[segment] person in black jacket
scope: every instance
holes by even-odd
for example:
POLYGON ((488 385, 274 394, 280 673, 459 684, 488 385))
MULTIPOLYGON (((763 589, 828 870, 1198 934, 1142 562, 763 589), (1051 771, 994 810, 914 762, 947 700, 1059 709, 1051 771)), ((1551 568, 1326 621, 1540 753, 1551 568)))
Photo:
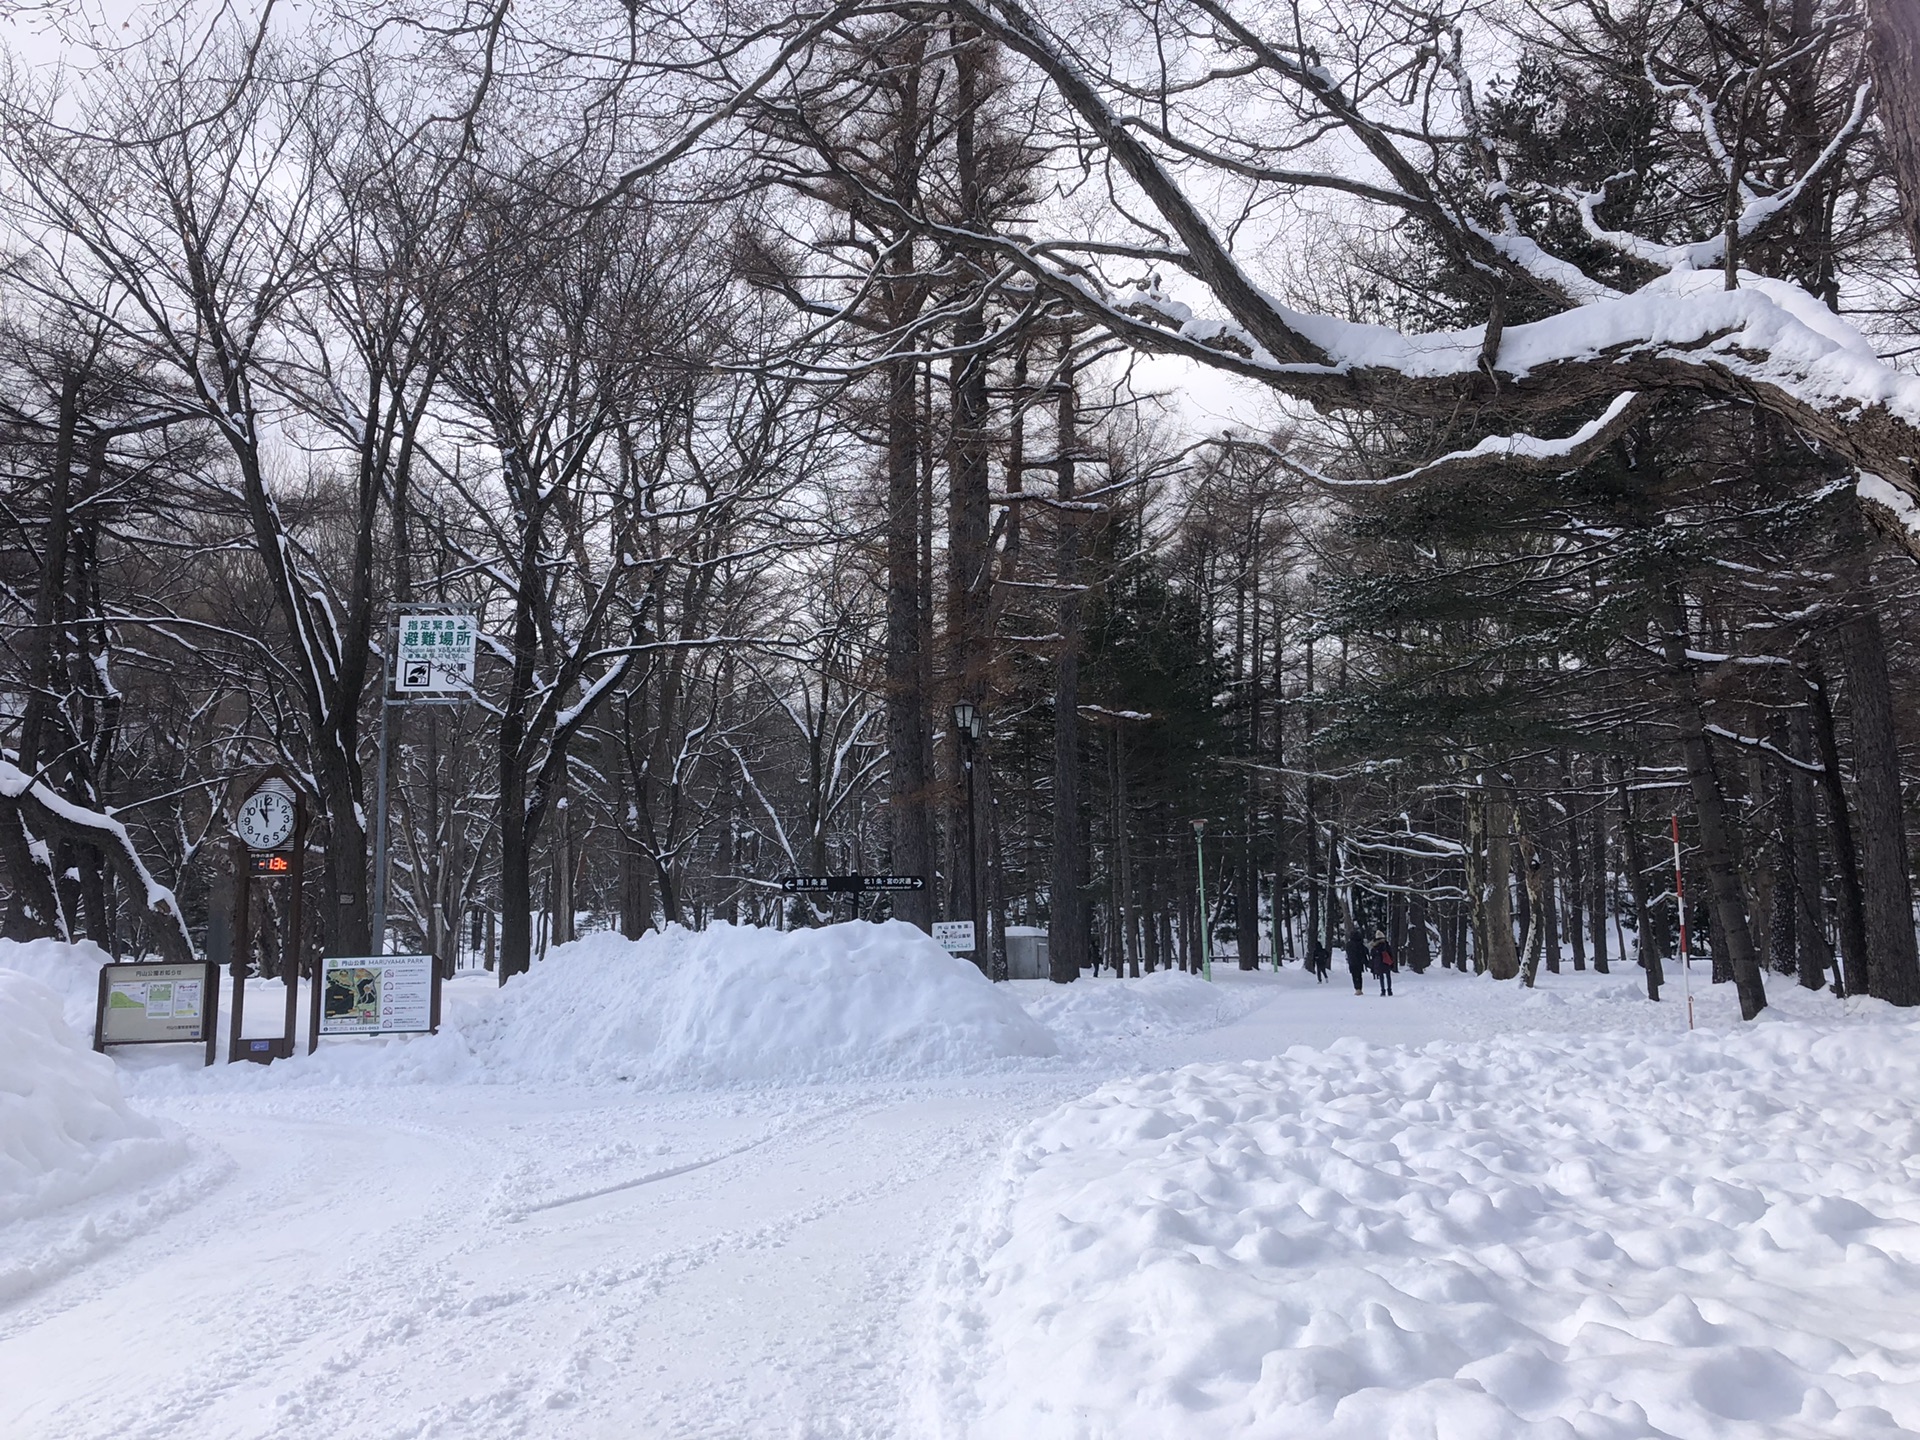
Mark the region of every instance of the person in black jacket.
POLYGON ((1356 995, 1364 994, 1364 976, 1369 963, 1369 951, 1362 931, 1356 923, 1351 928, 1347 943, 1348 964, 1356 995))
POLYGON ((1396 961, 1384 932, 1376 931, 1371 954, 1371 967, 1378 978, 1381 996, 1392 996, 1392 977, 1396 961))

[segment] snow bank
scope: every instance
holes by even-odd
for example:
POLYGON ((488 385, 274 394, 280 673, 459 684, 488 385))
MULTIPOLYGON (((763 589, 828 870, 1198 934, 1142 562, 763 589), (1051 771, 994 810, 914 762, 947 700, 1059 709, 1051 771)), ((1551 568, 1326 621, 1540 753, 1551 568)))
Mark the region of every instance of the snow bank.
POLYGON ((631 1080, 654 1086, 768 1085, 978 1069, 1008 1058, 1053 1055, 1058 1048, 1050 1033, 970 963, 949 954, 909 924, 857 922, 789 932, 716 924, 698 933, 675 927, 631 942, 614 935, 595 935, 558 948, 502 994, 502 1003, 462 1026, 477 1065, 497 1075, 548 1081, 631 1080))
POLYGON ((1392 1050, 1351 1041, 1262 1062, 1200 1067, 1114 1084, 1029 1126, 1014 1142, 990 1203, 941 1265, 930 1366, 933 1428, 951 1437, 1377 1440, 1377 1436, 1627 1440, 1665 1435, 1740 1440, 1912 1435, 1920 1426, 1920 1314, 1910 1302, 1920 1263, 1920 1023, 1833 1026, 1766 1020, 1730 1034, 1502 1038, 1474 1045, 1392 1050))
POLYGON ((31 977, 58 994, 67 1023, 91 1040, 98 997, 99 970, 112 959, 103 948, 88 940, 72 943, 45 938, 24 941, 0 939, 0 970, 10 970, 31 977))
POLYGON ((1213 984, 1197 976, 1175 970, 1164 970, 1135 979, 1096 976, 1061 986, 1045 980, 1011 981, 1006 985, 1033 1017, 1049 1028, 1069 1053, 1092 1055, 1154 1039, 1190 1033, 1227 1024, 1273 996, 1269 990, 1213 984))
POLYGON ((17 971, 0 970, 0 1226, 34 1217, 110 1189, 149 1179, 186 1159, 185 1143, 131 1109, 122 1095, 112 1062, 93 1053, 67 1022, 57 992, 17 971))

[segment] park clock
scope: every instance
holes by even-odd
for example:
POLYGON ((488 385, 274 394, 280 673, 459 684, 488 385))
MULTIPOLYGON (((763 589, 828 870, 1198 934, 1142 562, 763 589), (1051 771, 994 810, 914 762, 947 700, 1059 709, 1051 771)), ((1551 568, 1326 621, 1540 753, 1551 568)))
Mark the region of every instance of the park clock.
POLYGON ((248 797, 239 808, 236 818, 236 832, 252 850, 272 850, 285 846, 296 824, 295 798, 284 783, 270 780, 248 797))

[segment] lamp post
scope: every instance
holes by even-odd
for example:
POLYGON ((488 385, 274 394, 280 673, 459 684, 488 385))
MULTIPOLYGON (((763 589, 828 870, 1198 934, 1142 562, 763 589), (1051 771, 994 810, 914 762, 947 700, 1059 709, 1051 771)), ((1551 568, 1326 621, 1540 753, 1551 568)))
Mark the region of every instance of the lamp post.
POLYGON ((1195 833, 1198 887, 1198 913, 1204 978, 1211 982, 1211 943, 1204 870, 1204 838, 1207 822, 1203 817, 1191 821, 1195 833))
POLYGON ((983 733, 983 718, 973 702, 962 699, 953 705, 953 719, 961 750, 961 761, 966 780, 968 855, 968 891, 969 919, 973 922, 976 963, 992 978, 991 953, 982 923, 980 899, 974 764, 975 745, 983 733))

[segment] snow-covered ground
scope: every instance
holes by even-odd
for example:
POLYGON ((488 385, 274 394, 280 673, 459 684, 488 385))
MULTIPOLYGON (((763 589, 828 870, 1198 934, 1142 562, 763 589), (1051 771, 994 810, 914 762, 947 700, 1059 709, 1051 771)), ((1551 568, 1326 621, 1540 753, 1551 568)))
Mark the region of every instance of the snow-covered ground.
MULTIPOLYGON (((815 937, 669 936, 639 949, 589 940, 502 993, 479 979, 453 985, 440 1037, 335 1043, 286 1065, 197 1068, 185 1048, 85 1053, 0 1070, 0 1141, 30 1109, 79 1146, 46 1150, 79 1189, 30 1192, 0 1237, 0 1434, 11 1440, 460 1437, 1325 1436, 1724 1437, 1920 1434, 1920 1166, 1909 1100, 1920 1077, 1920 1029, 1880 1006, 1775 988, 1768 1018, 1740 1028, 1727 986, 1697 994, 1701 1033, 1688 1036, 1676 986, 1657 1008, 1638 995, 1638 973, 1543 975, 1537 992, 1442 972, 1401 977, 1391 1000, 1288 972, 1040 982, 988 987, 963 963, 870 927, 836 927, 815 937), (41 1072, 94 1104, 92 1140, 49 1119, 41 1072), (125 1175, 88 1167, 128 1140, 150 1147, 125 1175)), ((0 944, 0 968, 30 968, 75 1010, 92 958, 0 944)), ((60 1000, 14 979, 0 1009, 52 1026, 60 1000)), ((256 986, 248 1014, 276 1018, 275 986, 256 986)))

